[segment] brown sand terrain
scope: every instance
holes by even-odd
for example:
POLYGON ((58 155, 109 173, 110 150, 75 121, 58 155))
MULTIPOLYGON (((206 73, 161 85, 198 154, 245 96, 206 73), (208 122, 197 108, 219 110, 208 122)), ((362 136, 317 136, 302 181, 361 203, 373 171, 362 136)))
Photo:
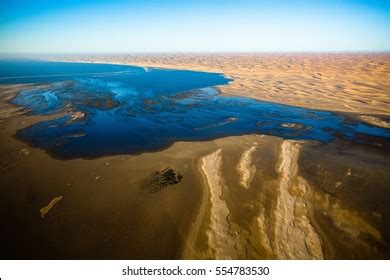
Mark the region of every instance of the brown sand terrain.
POLYGON ((315 109, 323 109, 364 115, 362 120, 382 126, 390 126, 388 119, 384 120, 364 117, 365 114, 382 116, 386 118, 390 117, 390 54, 338 53, 334 54, 149 54, 127 55, 88 55, 53 57, 49 59, 65 61, 79 61, 109 63, 136 65, 146 67, 158 67, 176 69, 187 69, 222 73, 234 80, 227 85, 218 87, 223 94, 243 96, 261 100, 315 109))
POLYGON ((317 142, 285 140, 277 137, 258 135, 237 136, 202 142, 178 142, 163 151, 138 155, 111 156, 90 160, 60 160, 52 158, 41 149, 31 147, 13 137, 16 131, 48 117, 28 115, 25 110, 6 103, 22 89, 30 86, 2 86, 0 90, 0 210, 2 214, 0 259, 65 259, 285 259, 374 259, 390 257, 390 153, 385 148, 342 142, 323 144, 317 142), (171 168, 182 176, 178 183, 150 192, 144 186, 154 172, 171 168))

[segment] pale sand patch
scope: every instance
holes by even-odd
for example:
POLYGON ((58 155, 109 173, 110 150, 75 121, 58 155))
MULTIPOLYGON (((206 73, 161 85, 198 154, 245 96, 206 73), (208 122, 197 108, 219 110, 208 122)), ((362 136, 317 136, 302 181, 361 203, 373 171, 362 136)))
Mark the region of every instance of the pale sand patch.
POLYGON ((28 156, 30 154, 30 150, 26 148, 19 150, 19 154, 21 155, 28 156))
POLYGON ((378 230, 371 225, 361 217, 360 217, 358 213, 349 209, 342 208, 340 203, 336 203, 332 205, 329 212, 333 220, 336 227, 343 231, 353 238, 358 238, 361 233, 369 235, 373 237, 376 241, 381 241, 381 235, 378 230))
POLYGON ((296 128, 298 129, 302 127, 302 126, 301 124, 293 123, 282 123, 281 125, 282 127, 291 128, 296 128))
POLYGON ((40 209, 41 217, 42 218, 44 218, 48 213, 58 202, 62 200, 63 197, 61 196, 57 197, 56 197, 50 201, 50 203, 46 206, 40 209))
POLYGON ((257 144, 256 144, 244 151, 237 166, 237 169, 240 174, 240 185, 244 188, 248 189, 253 178, 256 172, 256 168, 252 163, 252 155, 255 150, 256 150, 257 146, 257 144))
POLYGON ((323 193, 315 193, 316 205, 322 208, 331 218, 333 223, 337 228, 345 233, 350 237, 356 240, 366 243, 367 246, 370 246, 361 234, 368 235, 375 239, 375 240, 379 242, 383 239, 379 231, 367 221, 355 210, 347 208, 341 200, 337 199, 332 199, 331 201, 329 194, 321 194, 323 193))
POLYGON ((301 178, 296 179, 298 168, 297 160, 298 161, 300 145, 293 141, 284 141, 281 146, 281 151, 280 162, 278 167, 279 177, 279 183, 277 203, 275 211, 275 251, 277 259, 324 259, 322 246, 320 238, 310 221, 307 215, 307 207, 305 197, 308 191, 308 184, 301 178))
POLYGON ((70 122, 72 122, 78 119, 84 118, 85 117, 85 113, 80 111, 75 111, 77 112, 73 112, 71 116, 70 122))
POLYGON ((366 122, 372 125, 382 127, 388 129, 390 129, 390 122, 386 121, 376 117, 371 116, 367 116, 363 115, 359 118, 366 122))

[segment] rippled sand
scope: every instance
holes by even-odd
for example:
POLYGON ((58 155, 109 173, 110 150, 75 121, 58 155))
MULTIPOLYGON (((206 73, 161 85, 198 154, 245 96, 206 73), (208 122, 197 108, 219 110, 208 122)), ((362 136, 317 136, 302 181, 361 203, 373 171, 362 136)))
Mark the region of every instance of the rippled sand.
POLYGON ((70 56, 50 58, 59 60, 99 62, 137 65, 147 67, 160 67, 178 69, 186 69, 224 73, 227 76, 231 77, 235 80, 228 85, 219 87, 223 94, 244 96, 262 100, 310 108, 362 114, 376 114, 386 116, 390 116, 390 54, 344 54, 172 54, 120 55, 70 56))

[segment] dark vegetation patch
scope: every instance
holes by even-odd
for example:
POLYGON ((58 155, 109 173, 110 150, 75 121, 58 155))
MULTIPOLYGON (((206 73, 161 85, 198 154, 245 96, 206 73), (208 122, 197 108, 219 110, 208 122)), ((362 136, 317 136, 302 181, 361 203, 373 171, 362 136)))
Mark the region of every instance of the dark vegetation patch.
POLYGON ((178 172, 171 168, 166 168, 160 171, 154 171, 151 173, 150 178, 148 178, 144 180, 140 183, 140 189, 143 191, 151 193, 155 193, 160 191, 164 188, 168 186, 177 184, 182 180, 183 176, 178 172))

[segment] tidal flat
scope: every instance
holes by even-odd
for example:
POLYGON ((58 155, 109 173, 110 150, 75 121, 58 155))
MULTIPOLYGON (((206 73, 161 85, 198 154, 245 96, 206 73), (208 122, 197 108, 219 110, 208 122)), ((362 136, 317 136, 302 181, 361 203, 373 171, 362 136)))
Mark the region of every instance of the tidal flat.
MULTIPOLYGON (((252 100, 220 96, 219 89, 230 85, 204 84, 169 92, 164 87, 160 94, 144 90, 137 97, 137 90, 115 85, 108 89, 99 76, 111 74, 99 72, 96 77, 79 77, 71 81, 37 81, 21 84, 14 81, 0 87, 1 174, 2 244, 1 258, 6 259, 304 259, 388 259, 390 255, 390 190, 389 133, 388 128, 361 120, 360 115, 267 103, 252 104, 252 100), (115 121, 124 123, 112 130, 112 123, 98 118, 101 112, 114 115, 115 121), (91 83, 85 86, 85 78, 93 81, 97 94, 88 90, 91 83), (131 105, 126 94, 132 94, 131 105), (133 121, 141 116, 142 123, 133 121)), ((363 114, 386 121, 386 115, 370 114, 363 114)))

